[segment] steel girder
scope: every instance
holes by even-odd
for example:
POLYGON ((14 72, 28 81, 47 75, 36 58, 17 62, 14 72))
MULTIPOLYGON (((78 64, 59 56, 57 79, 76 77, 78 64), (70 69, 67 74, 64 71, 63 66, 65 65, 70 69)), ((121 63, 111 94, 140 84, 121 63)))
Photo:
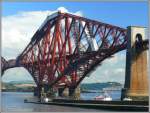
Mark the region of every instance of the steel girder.
POLYGON ((8 64, 8 63, 2 56, 1 58, 1 73, 2 71, 1 76, 2 76, 4 72, 5 71, 8 64))
POLYGON ((41 85, 42 84, 48 84, 52 87, 56 87, 60 85, 63 85, 67 87, 76 87, 88 74, 92 69, 98 65, 105 59, 111 56, 115 53, 122 50, 126 49, 127 40, 126 33, 126 29, 111 25, 92 20, 82 17, 66 13, 61 13, 59 12, 57 16, 53 17, 44 24, 41 29, 37 30, 28 46, 24 50, 18 57, 19 64, 24 67, 30 72, 37 84, 41 85), (94 40, 98 48, 92 51, 92 46, 90 42, 94 40))

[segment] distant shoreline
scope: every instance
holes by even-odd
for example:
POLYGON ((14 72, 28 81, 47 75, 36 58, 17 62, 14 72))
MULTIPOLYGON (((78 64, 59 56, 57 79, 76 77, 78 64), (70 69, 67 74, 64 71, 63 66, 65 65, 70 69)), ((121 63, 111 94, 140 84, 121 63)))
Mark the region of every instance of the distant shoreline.
POLYGON ((31 92, 35 93, 32 91, 16 91, 18 90, 14 91, 8 90, 10 91, 6 90, 8 91, 4 90, 1 90, 1 92, 31 92))
MULTIPOLYGON (((106 91, 100 90, 102 91, 97 90, 93 91, 88 90, 90 91, 87 90, 85 91, 81 91, 81 93, 104 93, 106 91)), ((14 90, 16 91, 12 90, 2 90, 2 92, 33 92, 34 94, 34 91, 20 91, 14 90)), ((109 90, 112 91, 122 91, 120 90, 109 90)))
MULTIPOLYGON (((96 83, 86 84, 82 84, 80 85, 80 89, 81 93, 103 93, 105 91, 113 91, 117 90, 119 91, 122 87, 123 85, 117 82, 107 82, 105 83, 96 83)), ((31 82, 27 82, 23 81, 25 82, 20 83, 22 82, 14 82, 6 83, 2 83, 2 92, 34 92, 34 88, 35 88, 34 84, 31 84, 31 82)))

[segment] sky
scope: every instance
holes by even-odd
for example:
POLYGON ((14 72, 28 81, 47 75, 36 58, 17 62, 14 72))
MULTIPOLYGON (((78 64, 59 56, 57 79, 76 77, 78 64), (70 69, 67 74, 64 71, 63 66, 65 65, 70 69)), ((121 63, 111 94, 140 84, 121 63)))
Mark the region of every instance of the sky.
MULTIPOLYGON (((9 59, 16 58, 23 50, 29 42, 35 32, 39 27, 47 16, 55 11, 60 10, 65 10, 72 13, 81 15, 85 17, 114 25, 125 28, 128 26, 139 26, 148 27, 148 6, 147 2, 72 2, 37 2, 3 2, 2 5, 2 55, 5 59, 9 59)), ((112 81, 119 82, 124 84, 125 74, 125 55, 126 51, 115 54, 113 58, 104 61, 100 67, 99 67, 90 74, 90 76, 84 79, 83 83, 88 83, 103 82, 112 81)), ((2 80, 6 82, 11 81, 33 80, 31 76, 26 69, 22 68, 13 68, 15 69, 10 69, 5 72, 2 80)))

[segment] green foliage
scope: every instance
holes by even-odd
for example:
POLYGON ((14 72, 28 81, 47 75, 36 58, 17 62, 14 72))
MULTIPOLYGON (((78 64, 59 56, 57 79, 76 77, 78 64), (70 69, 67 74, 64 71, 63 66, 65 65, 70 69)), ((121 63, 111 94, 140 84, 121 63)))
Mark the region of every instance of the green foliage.
MULTIPOLYGON (((102 90, 103 88, 114 87, 119 87, 117 86, 122 87, 122 84, 115 82, 107 82, 105 83, 97 83, 83 84, 80 85, 81 92, 87 91, 90 90, 102 90)), ((15 91, 26 92, 30 92, 34 91, 34 87, 32 86, 20 87, 16 87, 16 85, 27 84, 25 83, 30 83, 33 81, 27 81, 19 82, 11 81, 13 82, 6 83, 2 83, 2 87, 3 86, 6 88, 1 91, 15 91)), ((49 89, 48 92, 50 94, 55 94, 52 92, 55 92, 51 89, 49 89)))
POLYGON ((81 84, 80 88, 81 86, 81 91, 92 90, 102 90, 103 88, 114 87, 118 87, 118 86, 122 87, 122 84, 115 82, 107 82, 105 83, 97 83, 85 84, 81 84))
POLYGON ((34 87, 30 86, 24 87, 16 87, 18 86, 15 86, 19 84, 20 86, 20 83, 16 84, 18 83, 14 83, 10 82, 11 83, 2 83, 2 91, 12 91, 16 92, 14 91, 19 92, 33 92, 34 91, 34 87))

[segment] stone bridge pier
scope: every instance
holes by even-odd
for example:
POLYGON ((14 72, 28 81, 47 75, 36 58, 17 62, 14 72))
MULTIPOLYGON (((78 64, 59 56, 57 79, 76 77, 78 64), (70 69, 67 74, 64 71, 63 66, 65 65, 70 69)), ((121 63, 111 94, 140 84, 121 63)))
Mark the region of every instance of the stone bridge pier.
POLYGON ((63 97, 65 97, 73 99, 80 99, 80 88, 78 85, 78 87, 74 89, 75 88, 58 88, 58 96, 63 97))
POLYGON ((128 97, 132 99, 133 100, 141 101, 142 100, 148 100, 148 73, 147 68, 148 70, 147 59, 147 51, 143 50, 143 48, 142 41, 145 40, 146 36, 145 37, 146 28, 134 26, 130 26, 129 28, 128 26, 127 33, 128 40, 127 45, 126 61, 126 65, 125 82, 124 88, 122 91, 122 95, 121 97, 122 99, 126 97, 128 97))
POLYGON ((40 98, 46 97, 53 98, 57 97, 55 98, 59 97, 64 98, 68 98, 77 100, 80 99, 80 86, 79 86, 76 88, 69 88, 64 86, 60 86, 55 89, 49 87, 49 85, 45 85, 47 84, 40 86, 34 88, 34 96, 38 96, 40 98))

